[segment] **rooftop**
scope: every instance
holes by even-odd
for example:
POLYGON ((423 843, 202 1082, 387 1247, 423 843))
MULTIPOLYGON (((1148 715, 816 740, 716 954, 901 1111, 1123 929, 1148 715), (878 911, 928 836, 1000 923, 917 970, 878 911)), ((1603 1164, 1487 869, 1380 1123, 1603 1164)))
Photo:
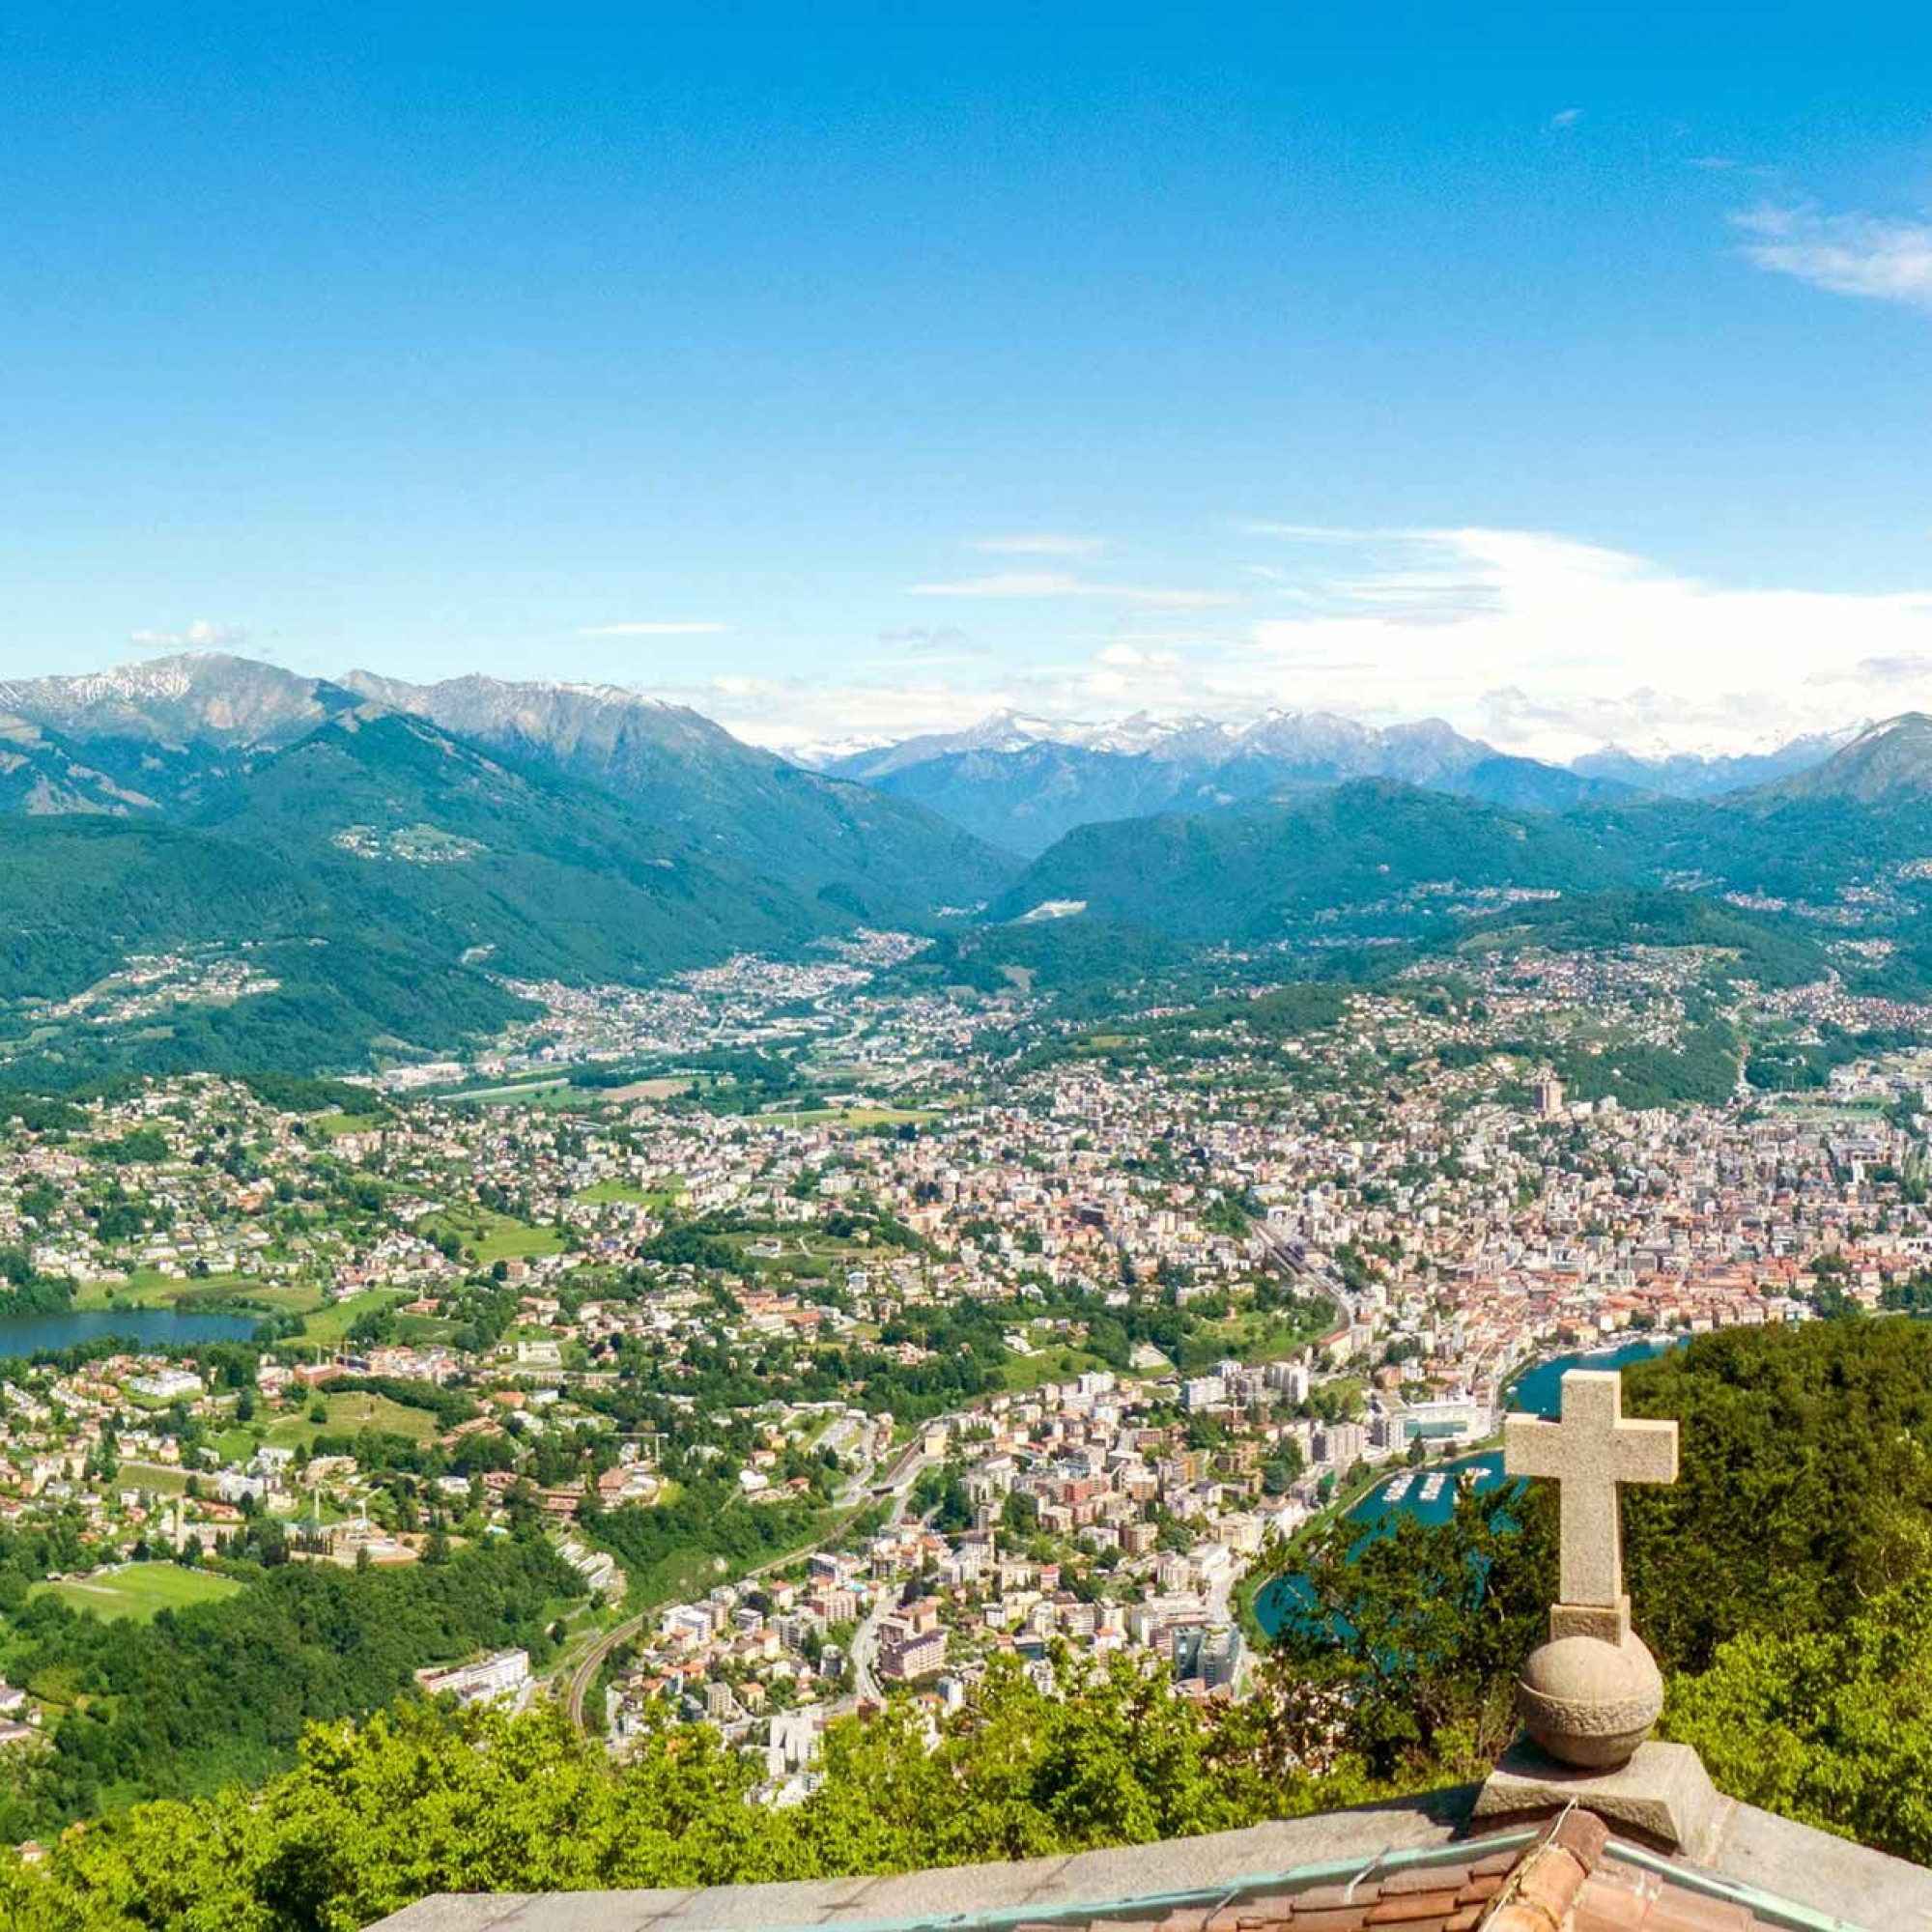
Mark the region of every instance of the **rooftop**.
POLYGON ((1932 1925, 1932 1873, 1836 1837, 1728 1801, 1698 1861, 1664 1857, 1577 1806, 1496 1826, 1473 1821, 1477 1785, 1395 1803, 1269 1824, 1240 1832, 1065 1857, 881 1877, 677 1890, 429 1898, 384 1921, 384 1932, 798 1932, 822 1925, 896 1932, 944 1927, 991 1932, 1744 1932, 1774 1926, 1796 1932, 1921 1932, 1932 1925))

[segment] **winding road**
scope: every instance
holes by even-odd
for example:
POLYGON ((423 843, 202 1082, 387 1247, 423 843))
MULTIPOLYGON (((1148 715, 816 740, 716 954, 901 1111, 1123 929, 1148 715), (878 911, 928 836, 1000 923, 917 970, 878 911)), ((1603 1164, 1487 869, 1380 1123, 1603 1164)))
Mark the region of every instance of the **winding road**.
MULTIPOLYGON (((663 1605, 653 1605, 601 1634, 561 1678, 560 1695, 573 1727, 585 1732, 584 1706, 599 1670, 613 1651, 646 1631, 663 1605)), ((858 1508, 868 1489, 880 1499, 890 1492, 894 1501, 888 1521, 895 1526, 902 1520, 912 1488, 933 1460, 923 1452, 923 1430, 897 1454, 884 1480, 875 1487, 871 1467, 860 1468, 847 1482, 837 1502, 840 1509, 858 1508)), ((734 1579, 740 1583, 752 1581, 793 1563, 824 1545, 823 1536, 773 1558, 734 1579)), ((855 1680, 859 1677, 859 1642, 854 1640, 855 1680)), ((875 1680, 870 1695, 878 1696, 875 1680)), ((876 1646, 876 1627, 871 1634, 876 1646)))

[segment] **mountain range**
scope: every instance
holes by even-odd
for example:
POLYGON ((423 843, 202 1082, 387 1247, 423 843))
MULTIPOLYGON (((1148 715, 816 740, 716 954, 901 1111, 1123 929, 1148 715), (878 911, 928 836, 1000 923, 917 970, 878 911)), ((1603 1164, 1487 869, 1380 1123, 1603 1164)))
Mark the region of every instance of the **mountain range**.
MULTIPOLYGON (((460 1048, 525 1011, 516 981, 640 982, 747 950, 786 953, 868 923, 936 932, 974 983, 1002 984, 994 939, 1040 984, 1098 979, 1202 948, 1386 942, 1485 915, 1516 895, 1679 891, 1828 901, 1855 879, 1880 877, 1901 922, 1920 917, 1916 860, 1932 860, 1932 723, 1915 715, 1869 728, 1848 744, 1812 740, 1764 760, 1653 768, 1610 753, 1577 770, 1509 757, 1438 723, 1378 729, 1318 714, 1279 714, 1238 728, 1195 719, 1064 728, 1006 714, 963 734, 905 741, 810 770, 744 744, 696 712, 613 688, 461 678, 418 686, 360 671, 323 680, 220 654, 156 659, 116 672, 0 683, 0 1080, 59 1084, 118 1067, 331 1070, 460 1048), (252 991, 186 1000, 117 1035, 68 1005, 139 953, 244 961, 252 991)), ((1905 923, 1900 957, 1918 957, 1917 928, 1905 923)))
POLYGON ((822 769, 926 806, 993 845, 1035 858, 1079 826, 1169 813, 1206 813, 1247 802, 1365 779, 1391 780, 1448 794, 1528 810, 1553 810, 1641 796, 1703 797, 1745 788, 1804 768, 1829 756, 1841 740, 1814 736, 1755 757, 1645 759, 1613 747, 1567 767, 1505 753, 1436 720, 1380 727, 1320 712, 1273 712, 1243 725, 1198 718, 1162 720, 1144 713, 1106 724, 1068 724, 1001 711, 958 732, 927 734, 830 757, 822 769))
POLYGON ((1618 798, 1555 812, 1516 810, 1385 780, 1363 780, 1219 811, 1083 826, 1036 859, 988 910, 993 921, 1084 920, 1198 944, 1325 944, 1342 937, 1405 938, 1525 895, 1672 890, 1789 908, 1818 931, 1843 928, 1845 889, 1862 889, 1857 923, 1886 930, 1896 955, 1916 961, 1932 928, 1924 869, 1932 871, 1932 719, 1913 713, 1871 727, 1817 764, 1747 790, 1706 799, 1618 798))
MULTIPOLYGON (((0 689, 0 999, 67 1001, 136 954, 243 946, 275 990, 228 1004, 211 1003, 149 1029, 141 1065, 354 1066, 379 1055, 446 1051, 521 1010, 503 979, 640 981, 747 950, 785 952, 865 923, 922 926, 950 906, 980 904, 1011 872, 1011 862, 918 806, 782 763, 690 712, 619 694, 463 682, 418 691, 367 678, 334 683, 214 655, 164 660, 89 678, 18 681, 0 689)), ((39 1008, 15 1006, 11 1078, 95 1065, 99 1043, 86 1028, 49 1029, 39 1008)))

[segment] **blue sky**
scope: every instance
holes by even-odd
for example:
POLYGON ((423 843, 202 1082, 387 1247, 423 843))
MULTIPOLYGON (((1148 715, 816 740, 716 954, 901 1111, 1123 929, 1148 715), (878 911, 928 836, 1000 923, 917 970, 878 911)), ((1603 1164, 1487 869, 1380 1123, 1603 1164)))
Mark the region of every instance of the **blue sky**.
POLYGON ((1922 7, 1224 6, 60 8, 16 2, 0 16, 0 337, 10 457, 0 471, 0 671, 89 668, 182 641, 235 646, 306 669, 603 678, 679 696, 774 743, 956 724, 1000 703, 1074 715, 1323 705, 1379 718, 1435 711, 1514 746, 1558 752, 1600 739, 1733 745, 1932 701, 1932 21, 1922 7))

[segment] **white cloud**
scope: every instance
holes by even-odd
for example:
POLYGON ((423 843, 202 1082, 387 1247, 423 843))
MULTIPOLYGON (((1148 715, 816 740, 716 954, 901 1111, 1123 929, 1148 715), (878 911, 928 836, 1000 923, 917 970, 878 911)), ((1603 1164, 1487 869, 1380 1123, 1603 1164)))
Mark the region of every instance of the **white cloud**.
POLYGON ((1118 669, 1169 668, 1179 665, 1182 661, 1179 653, 1171 650, 1152 650, 1137 644, 1121 641, 1108 644, 1098 652, 1094 661, 1097 666, 1118 669))
POLYGON ((916 583, 908 587, 907 594, 921 597, 1001 600, 1101 599, 1130 605, 1176 609, 1210 608, 1236 602, 1233 593, 1201 589, 1134 585, 1094 582, 1069 572, 1011 571, 960 580, 916 583))
POLYGON ((1097 554, 1106 548, 1105 540, 1097 537, 1061 533, 1044 532, 975 539, 969 542, 966 548, 986 553, 1013 554, 1078 557, 1097 554))
POLYGON ((1889 687, 1916 685, 1932 689, 1932 653, 1920 652, 1889 657, 1870 657, 1851 664, 1833 665, 1813 672, 1806 679, 1807 684, 1820 688, 1851 683, 1874 692, 1889 687))
POLYGON ((1285 522, 1254 521, 1239 526, 1244 533, 1317 545, 1338 545, 1360 544, 1403 534, 1399 531, 1285 522))
POLYGON ((1578 106, 1570 106, 1557 111, 1550 118, 1548 126, 1553 128, 1566 128, 1574 126, 1583 118, 1584 110, 1578 106))
POLYGON ((1689 162, 1690 167, 1706 172, 1727 172, 1736 168, 1738 163, 1735 157, 1722 155, 1711 154, 1691 157, 1689 162))
POLYGON ((1745 258, 1767 270, 1787 274, 1833 293, 1932 309, 1932 223, 1882 218, 1860 213, 1828 214, 1810 206, 1783 207, 1768 204, 1731 217, 1734 227, 1749 238, 1741 247, 1745 258))
POLYGON ((135 648, 170 651, 223 651, 237 648, 247 640, 248 633, 244 627, 198 619, 181 631, 136 630, 130 634, 129 642, 135 648))
POLYGON ((578 636, 587 639, 640 638, 680 638, 723 635, 727 627, 721 622, 673 620, 639 620, 613 623, 579 629, 578 636))
POLYGON ((1369 545, 1350 575, 1323 584, 1318 609, 1256 622, 1250 638, 1295 702, 1371 717, 1441 715, 1516 752, 1566 757, 1613 738, 1648 749, 1741 750, 1932 697, 1932 666, 1915 682, 1910 661, 1932 652, 1932 590, 1875 595, 1723 586, 1673 573, 1627 553, 1540 532, 1463 527, 1395 532, 1369 545))
MULTIPOLYGON (((946 653, 947 626, 907 636, 895 657, 842 659, 837 681, 735 674, 676 694, 752 741, 777 746, 897 737, 963 726, 998 709, 1097 723, 1138 712, 1246 721, 1270 708, 1332 711, 1376 724, 1438 716, 1511 752, 1563 759, 1613 740, 1640 751, 1741 752, 1932 703, 1932 587, 1870 594, 1721 584, 1660 565, 1635 554, 1553 533, 1478 526, 1352 531, 1293 525, 1279 554, 1293 584, 1194 627, 1152 611, 1105 612, 1107 622, 962 663, 946 653), (925 656, 913 637, 940 646, 925 656)), ((1080 597, 1106 594, 1078 579, 1080 597)))

